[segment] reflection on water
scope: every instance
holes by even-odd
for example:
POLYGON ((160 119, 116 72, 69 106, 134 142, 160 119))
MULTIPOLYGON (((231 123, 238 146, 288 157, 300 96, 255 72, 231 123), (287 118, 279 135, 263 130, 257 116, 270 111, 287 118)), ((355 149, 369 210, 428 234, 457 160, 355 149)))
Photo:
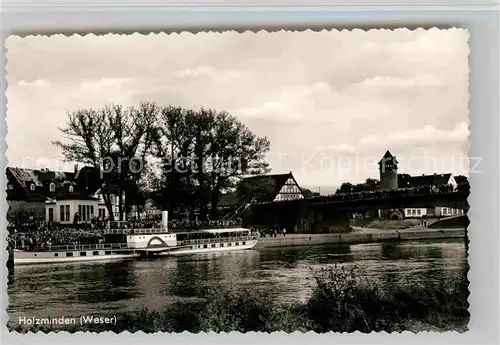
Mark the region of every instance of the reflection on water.
POLYGON ((15 323, 19 316, 53 317, 62 316, 66 317, 93 314, 109 315, 117 312, 133 310, 142 307, 160 309, 176 300, 190 298, 202 297, 205 289, 218 283, 249 286, 271 285, 277 288, 283 301, 306 300, 313 286, 315 273, 324 268, 336 265, 354 266, 359 275, 384 282, 429 281, 437 282, 455 278, 466 273, 467 265, 465 246, 463 242, 422 241, 375 244, 304 246, 203 254, 179 257, 167 257, 145 260, 98 263, 42 265, 15 267, 8 287, 10 320, 15 323))

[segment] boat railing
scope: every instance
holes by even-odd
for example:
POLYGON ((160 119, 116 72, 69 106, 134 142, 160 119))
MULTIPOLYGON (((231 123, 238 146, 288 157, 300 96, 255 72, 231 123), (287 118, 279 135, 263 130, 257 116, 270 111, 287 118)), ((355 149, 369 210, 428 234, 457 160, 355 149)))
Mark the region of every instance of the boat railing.
POLYGON ((132 245, 125 243, 103 243, 99 244, 83 244, 51 245, 46 245, 41 247, 37 247, 32 249, 28 247, 21 248, 19 249, 30 251, 63 251, 96 250, 103 250, 126 249, 133 249, 132 245))
POLYGON ((201 239, 195 239, 178 241, 178 245, 188 245, 207 244, 218 243, 233 242, 246 241, 255 240, 258 238, 255 236, 240 236, 236 237, 220 237, 201 239))
POLYGON ((147 234, 160 233, 164 233, 167 231, 163 228, 142 228, 138 229, 128 228, 123 228, 119 229, 104 229, 103 233, 106 234, 147 234))

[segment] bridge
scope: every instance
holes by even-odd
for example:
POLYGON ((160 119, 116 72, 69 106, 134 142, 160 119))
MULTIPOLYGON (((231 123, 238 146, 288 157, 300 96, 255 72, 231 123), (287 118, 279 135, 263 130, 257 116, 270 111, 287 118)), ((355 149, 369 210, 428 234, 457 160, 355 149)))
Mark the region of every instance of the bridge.
POLYGON ((393 209, 447 207, 467 211, 469 207, 467 200, 470 191, 464 188, 459 190, 445 189, 433 190, 429 188, 418 189, 366 192, 342 194, 284 201, 252 204, 248 215, 249 225, 258 224, 277 225, 298 232, 321 232, 323 227, 327 224, 334 224, 335 228, 346 229, 353 213, 393 209))

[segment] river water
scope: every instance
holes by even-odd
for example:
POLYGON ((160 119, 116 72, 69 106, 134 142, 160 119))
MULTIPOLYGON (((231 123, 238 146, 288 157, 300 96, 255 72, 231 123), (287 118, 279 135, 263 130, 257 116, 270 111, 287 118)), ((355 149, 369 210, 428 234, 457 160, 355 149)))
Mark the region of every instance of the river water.
POLYGON ((113 315, 143 307, 160 310, 173 301, 201 296, 205 287, 223 283, 250 286, 272 285, 278 289, 283 302, 303 301, 307 299, 315 283, 314 276, 323 268, 337 265, 354 266, 359 275, 376 280, 391 282, 439 281, 447 279, 456 279, 467 272, 467 261, 464 241, 418 241, 347 245, 325 245, 271 248, 221 253, 211 253, 179 257, 165 257, 148 260, 132 260, 117 262, 105 262, 39 265, 15 267, 9 278, 8 288, 10 325, 16 326, 20 317, 78 317, 82 315, 113 315))

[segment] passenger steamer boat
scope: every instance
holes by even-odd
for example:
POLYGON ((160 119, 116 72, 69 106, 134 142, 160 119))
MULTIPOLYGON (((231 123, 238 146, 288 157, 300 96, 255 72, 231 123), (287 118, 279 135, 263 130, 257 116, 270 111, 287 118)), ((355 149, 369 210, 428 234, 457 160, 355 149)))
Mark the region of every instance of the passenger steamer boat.
POLYGON ((168 214, 165 210, 162 214, 162 226, 158 228, 135 228, 128 226, 127 222, 115 222, 116 229, 112 227, 110 223, 104 231, 105 243, 89 245, 63 245, 40 248, 33 250, 13 250, 13 265, 67 262, 78 262, 121 259, 162 255, 180 255, 210 252, 233 251, 253 248, 257 242, 257 237, 252 235, 249 229, 241 228, 229 228, 211 229, 174 233, 170 233, 168 229, 168 214))

